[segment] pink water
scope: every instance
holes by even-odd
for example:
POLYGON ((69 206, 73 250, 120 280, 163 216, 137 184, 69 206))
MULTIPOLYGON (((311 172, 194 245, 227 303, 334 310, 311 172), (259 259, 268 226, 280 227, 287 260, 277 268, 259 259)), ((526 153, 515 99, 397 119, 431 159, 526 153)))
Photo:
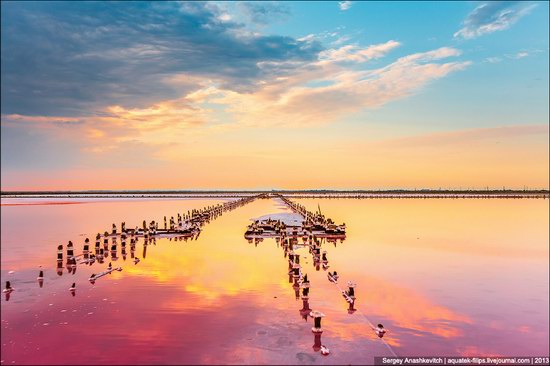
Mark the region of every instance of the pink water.
POLYGON ((21 199, 2 201, 2 286, 7 279, 15 289, 8 302, 2 297, 2 364, 257 364, 371 364, 374 356, 414 356, 495 355, 526 356, 549 355, 548 200, 475 200, 414 199, 394 200, 305 199, 299 201, 313 211, 319 203, 325 215, 347 225, 347 239, 336 245, 325 243, 331 270, 339 271, 341 288, 350 280, 357 283, 356 311, 352 315, 338 289, 326 279, 326 271, 316 270, 306 249, 299 249, 303 269, 311 281, 310 307, 326 314, 320 342, 311 331, 312 322, 301 317, 302 300, 297 300, 287 274, 289 264, 274 239, 266 239, 254 246, 242 237, 250 219, 270 213, 282 213, 288 209, 276 199, 258 200, 223 215, 205 226, 197 241, 172 241, 160 238, 143 253, 143 239, 138 242, 135 255, 142 260, 137 264, 121 258, 112 264, 124 268, 90 285, 88 277, 105 269, 107 264, 79 265, 75 274, 56 274, 56 245, 73 242, 78 255, 87 236, 94 242, 95 233, 110 230, 111 224, 126 221, 128 227, 140 225, 143 220, 155 220, 217 203, 222 200, 188 199, 84 200, 74 204, 4 205, 32 201, 21 199), (389 333, 380 341, 368 324, 383 323, 389 333), (328 357, 319 354, 319 342, 331 349, 328 357), (46 273, 42 289, 36 279, 40 268, 46 273), (77 289, 74 298, 68 289, 75 281, 77 289))

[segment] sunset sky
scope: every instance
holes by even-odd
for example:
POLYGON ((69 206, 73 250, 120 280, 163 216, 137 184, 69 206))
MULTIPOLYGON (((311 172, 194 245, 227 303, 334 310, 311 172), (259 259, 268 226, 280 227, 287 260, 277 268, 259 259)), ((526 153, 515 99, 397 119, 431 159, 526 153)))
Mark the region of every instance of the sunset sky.
POLYGON ((158 189, 276 189, 483 188, 549 188, 549 3, 545 2, 191 2, 1 2, 1 190, 158 189))

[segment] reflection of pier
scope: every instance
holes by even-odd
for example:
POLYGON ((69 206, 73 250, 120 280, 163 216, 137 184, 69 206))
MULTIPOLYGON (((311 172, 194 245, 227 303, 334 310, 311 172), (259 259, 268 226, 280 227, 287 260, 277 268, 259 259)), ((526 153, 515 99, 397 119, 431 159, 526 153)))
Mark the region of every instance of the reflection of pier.
MULTIPOLYGON (((312 264, 317 272, 322 268, 325 272, 329 267, 328 255, 326 250, 322 250, 322 245, 325 240, 329 242, 333 239, 335 244, 338 237, 342 242, 345 238, 345 224, 335 225, 333 221, 324 217, 319 209, 317 213, 308 212, 304 206, 294 203, 288 199, 281 196, 273 194, 269 196, 279 198, 293 210, 293 214, 280 214, 266 215, 255 220, 253 224, 249 225, 245 237, 248 241, 257 243, 265 238, 274 238, 277 246, 283 249, 284 256, 288 261, 288 281, 291 285, 296 300, 302 299, 302 306, 299 310, 300 317, 307 321, 312 317, 314 325, 311 329, 314 335, 314 341, 313 350, 326 356, 330 353, 329 349, 321 343, 321 334, 324 330, 321 326, 321 319, 326 315, 321 312, 310 307, 310 293, 311 285, 307 275, 303 273, 300 261, 300 254, 296 250, 308 248, 312 258, 312 264), (331 230, 335 227, 344 232, 337 234, 333 234, 327 229, 330 225, 331 230)), ((386 332, 382 324, 375 327, 363 312, 355 308, 356 300, 356 284, 348 280, 347 290, 343 290, 338 284, 339 274, 335 271, 327 273, 327 278, 340 292, 348 306, 346 310, 348 314, 352 315, 357 312, 364 318, 369 327, 373 332, 388 349, 393 356, 398 357, 392 348, 383 338, 386 332)))
MULTIPOLYGON (((114 223, 110 232, 106 230, 103 234, 97 233, 95 240, 95 246, 94 251, 90 250, 90 240, 86 238, 81 254, 75 255, 73 243, 69 241, 66 250, 66 260, 65 265, 69 274, 76 274, 77 264, 92 265, 97 262, 101 264, 110 257, 110 261, 126 260, 128 255, 128 246, 130 257, 136 266, 141 260, 135 256, 136 246, 140 238, 143 239, 143 248, 142 257, 146 258, 148 244, 156 245, 156 239, 166 238, 172 241, 180 241, 197 240, 202 230, 203 226, 227 212, 247 204, 265 195, 256 195, 221 204, 208 206, 202 209, 194 209, 181 214, 177 213, 176 217, 172 216, 169 221, 164 216, 164 228, 159 228, 159 223, 155 221, 149 221, 143 220, 142 227, 126 228, 126 223, 122 222, 119 229, 114 223)), ((57 265, 56 269, 59 276, 63 275, 63 268, 64 256, 63 245, 59 245, 57 249, 57 265)), ((103 276, 95 276, 95 280, 103 276)), ((42 286, 43 281, 39 284, 42 286)))
MULTIPOLYGON (((196 240, 199 236, 204 225, 220 216, 225 212, 235 209, 251 202, 258 198, 265 198, 266 194, 257 195, 249 195, 234 201, 208 206, 202 209, 194 209, 182 214, 178 213, 177 218, 171 217, 169 225, 165 215, 164 220, 164 228, 158 228, 158 222, 152 221, 148 224, 144 219, 141 227, 127 230, 125 221, 121 223, 119 231, 114 223, 110 232, 106 230, 103 234, 97 233, 94 253, 90 249, 90 239, 86 238, 83 246, 83 250, 81 254, 76 255, 72 241, 69 242, 66 248, 66 260, 65 265, 69 274, 76 274, 77 264, 93 265, 95 263, 102 264, 110 256, 110 261, 116 261, 121 257, 125 261, 128 255, 127 242, 129 242, 130 256, 135 266, 141 261, 134 255, 139 238, 143 238, 143 258, 145 258, 148 244, 156 245, 156 238, 167 238, 171 241, 196 240), (120 253, 119 250, 119 239, 120 241, 120 253)), ((64 248, 60 244, 57 248, 57 259, 56 272, 59 276, 63 276, 64 248)), ((89 282, 94 284, 96 280, 115 271, 122 271, 122 267, 113 268, 110 262, 107 270, 91 276, 89 282)), ((7 302, 10 298, 10 294, 15 290, 7 280, 5 291, 7 302)), ((41 270, 37 279, 39 286, 44 287, 44 274, 41 270)), ((76 289, 76 282, 69 288, 74 297, 76 289)))
POLYGON ((321 252, 321 241, 333 241, 335 245, 339 238, 342 242, 345 238, 345 225, 335 225, 330 219, 326 219, 319 209, 317 213, 309 212, 303 207, 279 195, 269 195, 280 199, 294 212, 290 214, 279 214, 267 215, 256 220, 248 227, 245 237, 248 241, 257 244, 267 238, 274 238, 278 247, 282 248, 288 263, 287 271, 289 284, 291 284, 295 299, 302 301, 302 306, 299 310, 300 317, 307 321, 312 317, 314 325, 311 329, 314 335, 314 341, 313 350, 327 356, 330 352, 327 347, 321 344, 321 334, 323 330, 321 326, 321 318, 326 315, 315 309, 310 308, 310 282, 307 275, 303 273, 300 261, 300 253, 294 251, 307 247, 313 258, 313 266, 319 271, 322 263, 325 271, 328 267, 328 261, 326 251, 321 252))
MULTIPOLYGON (((75 255, 74 244, 69 240, 66 250, 66 260, 65 265, 69 274, 76 274, 77 264, 93 265, 94 263, 103 264, 105 259, 110 257, 110 261, 118 261, 119 241, 120 239, 120 254, 123 260, 127 259, 127 244, 129 240, 130 254, 135 266, 141 261, 135 256, 136 246, 139 238, 143 238, 143 259, 146 255, 148 244, 156 245, 156 238, 167 238, 171 241, 196 240, 199 236, 204 225, 220 216, 225 212, 235 209, 251 202, 258 198, 267 198, 268 194, 246 195, 237 200, 220 204, 208 206, 202 209, 194 209, 182 214, 178 213, 177 218, 171 217, 169 225, 165 215, 164 220, 164 228, 158 228, 158 222, 152 221, 148 224, 144 219, 141 228, 137 226, 133 229, 127 229, 125 221, 121 223, 119 231, 114 223, 111 232, 105 230, 104 234, 96 233, 95 252, 90 251, 90 240, 86 237, 81 254, 75 255)), ((59 276, 63 276, 64 249, 60 244, 57 248, 57 259, 56 272, 59 276)), ((122 267, 113 268, 110 262, 107 270, 91 276, 89 282, 94 284, 96 280, 115 271, 122 271, 122 267)), ((11 285, 10 281, 6 281, 6 286, 3 292, 8 302, 14 289, 11 285)), ((41 270, 37 279, 40 288, 44 286, 44 274, 41 270)), ((73 297, 76 292, 76 282, 69 288, 73 297)))

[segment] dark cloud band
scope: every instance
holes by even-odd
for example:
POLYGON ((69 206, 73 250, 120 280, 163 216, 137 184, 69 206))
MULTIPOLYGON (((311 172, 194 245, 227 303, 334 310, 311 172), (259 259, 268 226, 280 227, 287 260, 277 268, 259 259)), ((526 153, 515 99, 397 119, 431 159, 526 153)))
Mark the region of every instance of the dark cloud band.
POLYGON ((268 76, 258 63, 269 61, 286 61, 307 62, 316 59, 322 48, 319 43, 280 36, 261 36, 247 34, 242 24, 220 20, 217 8, 210 3, 140 2, 2 2, 2 114, 51 115, 62 116, 89 115, 107 105, 118 104, 128 107, 137 107, 180 96, 199 88, 193 77, 213 79, 228 90, 252 91, 258 81, 268 76), (187 75, 190 79, 174 83, 166 82, 174 75, 187 75))

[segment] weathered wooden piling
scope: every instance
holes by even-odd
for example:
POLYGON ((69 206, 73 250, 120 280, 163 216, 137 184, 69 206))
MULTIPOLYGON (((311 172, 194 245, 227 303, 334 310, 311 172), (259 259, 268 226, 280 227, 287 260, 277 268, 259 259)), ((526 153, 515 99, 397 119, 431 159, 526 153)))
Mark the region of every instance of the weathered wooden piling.
POLYGON ((310 317, 314 318, 314 325, 312 328, 312 332, 317 333, 321 333, 324 331, 323 330, 321 326, 321 321, 322 317, 326 317, 324 316, 326 315, 321 312, 315 310, 310 312, 310 317))
POLYGON ((59 245, 57 249, 57 259, 58 261, 62 261, 63 259, 63 245, 59 245))

